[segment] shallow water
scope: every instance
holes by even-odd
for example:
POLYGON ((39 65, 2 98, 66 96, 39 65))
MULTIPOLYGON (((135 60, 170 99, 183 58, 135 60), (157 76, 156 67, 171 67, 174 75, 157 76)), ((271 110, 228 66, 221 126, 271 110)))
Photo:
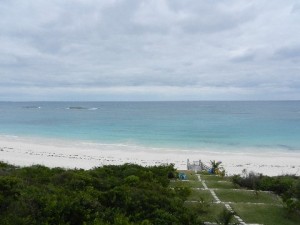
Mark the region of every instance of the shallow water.
POLYGON ((24 102, 20 103, 12 102, 0 102, 0 135, 13 135, 25 137, 57 138, 64 140, 72 140, 113 144, 138 145, 160 148, 193 149, 197 150, 202 148, 235 151, 239 151, 244 148, 257 149, 261 151, 273 149, 275 151, 300 151, 300 101, 275 101, 253 102, 217 102, 202 101, 198 102, 24 102))

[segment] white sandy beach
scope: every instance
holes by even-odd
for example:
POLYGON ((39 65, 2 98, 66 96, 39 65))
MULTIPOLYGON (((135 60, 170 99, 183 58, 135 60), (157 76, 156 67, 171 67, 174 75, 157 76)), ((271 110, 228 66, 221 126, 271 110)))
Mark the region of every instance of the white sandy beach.
POLYGON ((222 161, 228 175, 237 174, 241 174, 244 169, 265 174, 270 176, 288 174, 295 174, 300 175, 300 153, 294 152, 279 152, 275 151, 272 153, 241 153, 235 152, 227 153, 207 150, 187 151, 172 149, 151 149, 139 146, 115 145, 77 142, 54 140, 34 139, 15 137, 0 136, 0 160, 12 164, 20 166, 27 166, 37 164, 53 167, 78 168, 88 169, 99 166, 112 164, 116 165, 126 163, 136 163, 144 166, 151 165, 157 165, 167 163, 174 163, 176 168, 181 169, 186 169, 187 165, 187 158, 191 161, 201 160, 208 165, 210 160, 222 161))

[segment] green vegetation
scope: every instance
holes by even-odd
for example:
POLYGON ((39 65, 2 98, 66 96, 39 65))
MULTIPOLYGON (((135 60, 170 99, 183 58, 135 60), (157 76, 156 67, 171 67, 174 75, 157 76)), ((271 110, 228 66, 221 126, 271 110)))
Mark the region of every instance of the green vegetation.
POLYGON ((204 201, 208 203, 214 202, 212 201, 214 200, 210 192, 208 191, 210 190, 191 190, 191 192, 187 199, 187 200, 192 201, 204 201))
POLYGON ((203 186, 201 182, 195 181, 177 181, 175 182, 170 182, 170 187, 181 187, 196 188, 203 188, 203 186))
POLYGON ((201 175, 201 177, 203 180, 210 181, 222 181, 226 180, 226 178, 214 175, 201 175))
MULTIPOLYGON (((292 225, 296 225, 300 224, 300 216, 294 212, 292 213, 288 211, 280 196, 274 193, 266 191, 260 191, 259 189, 247 190, 240 188, 240 185, 231 182, 232 178, 228 177, 223 177, 209 174, 204 171, 199 173, 203 181, 207 184, 208 188, 218 188, 214 191, 222 202, 228 202, 235 212, 235 214, 239 216, 247 223, 254 223, 268 225, 279 225, 283 224, 292 225)), ((197 190, 193 189, 185 204, 185 206, 191 210, 195 210, 195 207, 201 208, 202 204, 201 220, 208 222, 222 224, 227 224, 231 220, 230 224, 238 224, 237 219, 233 218, 229 211, 227 209, 224 211, 225 208, 223 203, 217 204, 215 203, 209 190, 197 190)), ((291 185, 294 187, 292 190, 295 190, 295 185, 291 185)), ((292 179, 296 179, 292 175, 292 179)))
POLYGON ((222 204, 212 204, 205 202, 203 203, 187 202, 186 201, 185 205, 190 211, 197 212, 201 215, 201 220, 204 221, 215 222, 219 215, 226 209, 224 205, 222 204), (199 213, 199 209, 203 209, 200 211, 199 213))
POLYGON ((254 223, 268 225, 296 225, 300 224, 300 217, 295 214, 289 215, 286 212, 281 206, 272 205, 268 204, 263 204, 259 205, 253 204, 238 203, 236 204, 231 204, 232 207, 237 214, 242 217, 245 222, 248 223, 254 223))
POLYGON ((220 189, 218 188, 225 189, 234 189, 236 188, 236 184, 235 186, 232 182, 226 181, 206 181, 206 186, 207 184, 208 188, 216 188, 220 189))
POLYGON ((190 211, 183 205, 190 192, 188 188, 169 188, 170 179, 167 177, 176 172, 173 165, 149 167, 127 164, 119 166, 106 166, 89 170, 68 170, 57 168, 52 169, 42 166, 35 166, 20 168, 11 166, 0 162, 0 225, 7 225, 105 225, 152 225, 161 225, 200 224, 199 215, 194 211, 190 211))
MULTIPOLYGON (((232 222, 234 219, 234 213, 227 211, 229 210, 224 209, 218 216, 216 220, 217 224, 220 225, 227 225, 232 224, 232 222)), ((237 224, 239 223, 234 223, 237 224)))
POLYGON ((220 166, 222 163, 221 161, 215 162, 217 161, 213 160, 211 162, 210 160, 211 166, 210 173, 220 175, 222 177, 226 176, 225 175, 225 171, 224 168, 220 166))
POLYGON ((187 179, 191 181, 198 181, 198 177, 196 175, 193 171, 184 170, 181 170, 177 172, 182 172, 186 174, 187 175, 187 179))
POLYGON ((232 181, 236 184, 256 191, 257 192, 258 190, 271 191, 281 196, 285 205, 286 211, 290 214, 296 214, 300 215, 300 177, 296 176, 287 175, 283 176, 272 177, 264 176, 261 174, 250 173, 243 177, 237 175, 232 177, 232 181))
POLYGON ((279 197, 278 196, 271 193, 266 192, 262 192, 256 193, 255 191, 239 190, 228 190, 224 189, 222 190, 216 190, 215 192, 221 201, 226 202, 234 202, 239 203, 237 202, 252 203, 263 203, 280 204, 282 203, 279 197))
POLYGON ((178 179, 178 172, 174 169, 173 165, 146 167, 130 164, 118 166, 107 166, 86 170, 55 168, 51 169, 43 166, 17 167, 0 162, 0 225, 178 225, 182 224, 191 225, 201 225, 202 221, 223 224, 238 224, 237 220, 229 210, 225 208, 225 201, 233 208, 235 214, 239 216, 247 223, 255 223, 267 225, 300 225, 299 204, 299 177, 292 176, 270 177, 259 175, 235 176, 231 178, 208 174, 204 172, 200 173, 201 179, 207 184, 208 188, 217 188, 214 191, 221 202, 217 203, 212 194, 212 190, 205 189, 195 173, 191 171, 180 171, 186 173, 189 180, 182 181, 178 179), (240 186, 249 188, 254 190, 241 189, 240 186))

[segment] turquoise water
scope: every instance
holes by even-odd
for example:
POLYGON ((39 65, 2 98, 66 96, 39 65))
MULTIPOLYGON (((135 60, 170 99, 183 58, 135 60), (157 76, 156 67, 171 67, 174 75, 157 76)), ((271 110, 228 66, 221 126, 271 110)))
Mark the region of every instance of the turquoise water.
POLYGON ((239 150, 244 147, 267 149, 273 148, 277 150, 300 151, 300 101, 275 101, 270 102, 24 102, 20 103, 10 102, 0 102, 0 135, 12 135, 30 137, 53 138, 115 144, 139 145, 152 147, 167 148, 192 149, 211 148, 239 150))

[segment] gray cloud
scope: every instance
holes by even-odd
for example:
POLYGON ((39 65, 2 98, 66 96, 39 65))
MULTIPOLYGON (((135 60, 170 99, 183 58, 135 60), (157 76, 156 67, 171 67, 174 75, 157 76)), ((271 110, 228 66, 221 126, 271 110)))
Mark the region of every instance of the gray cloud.
POLYGON ((190 99, 259 99, 263 98, 274 99, 299 99, 299 69, 300 44, 299 13, 295 13, 299 8, 297 1, 246 1, 234 0, 228 1, 162 0, 152 1, 130 0, 109 0, 105 1, 87 0, 57 0, 51 1, 35 0, 23 1, 0 1, 0 86, 2 90, 0 100, 18 100, 22 95, 22 100, 39 99, 44 100, 67 99, 96 100, 124 99, 129 100, 190 99))
POLYGON ((295 46, 283 47, 279 49, 275 52, 275 57, 279 59, 289 60, 292 59, 298 59, 299 62, 300 58, 300 44, 299 46, 295 46))

